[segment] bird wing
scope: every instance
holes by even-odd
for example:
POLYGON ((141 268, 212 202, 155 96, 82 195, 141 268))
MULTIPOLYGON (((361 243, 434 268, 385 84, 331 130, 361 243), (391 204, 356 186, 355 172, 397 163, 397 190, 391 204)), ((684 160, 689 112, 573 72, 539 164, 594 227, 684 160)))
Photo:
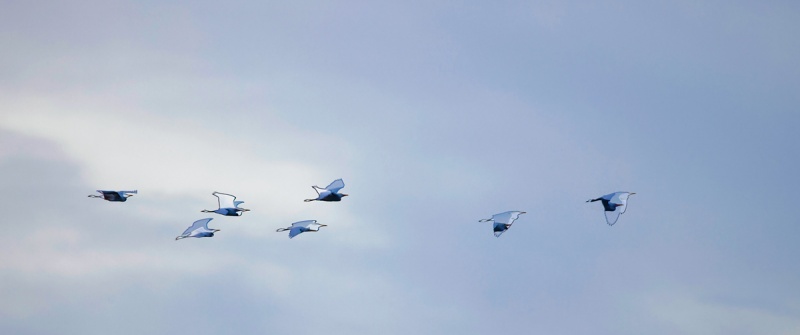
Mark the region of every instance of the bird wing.
POLYGON ((494 235, 495 237, 499 237, 501 235, 508 229, 505 225, 506 224, 502 223, 495 222, 493 228, 494 235), (497 228, 503 228, 498 230, 497 228))
POLYGON ((518 219, 518 218, 521 213, 521 211, 506 211, 508 212, 499 213, 492 216, 492 220, 496 223, 509 224, 513 224, 514 221, 518 219))
POLYGON ((326 187, 324 188, 332 193, 336 193, 345 186, 345 185, 342 179, 339 179, 335 180, 326 187))
POLYGON ((217 192, 215 192, 211 194, 215 196, 218 198, 218 202, 219 208, 236 208, 236 201, 235 203, 236 196, 229 194, 217 192))
POLYGON ((237 208, 238 208, 240 204, 244 203, 244 201, 235 201, 233 202, 236 209, 237 208))
POLYGON ((291 229, 299 228, 309 228, 317 222, 316 220, 305 220, 292 223, 291 229))
POLYGON ((183 232, 182 236, 187 236, 191 234, 193 232, 200 229, 205 229, 203 230, 208 231, 210 230, 207 225, 209 221, 213 220, 213 218, 205 218, 207 219, 203 219, 195 221, 192 225, 183 232))
POLYGON ((138 194, 138 190, 126 191, 128 190, 124 190, 122 191, 118 191, 118 192, 121 196, 125 197, 126 194, 138 194))
POLYGON ((304 227, 292 227, 290 230, 289 234, 289 238, 292 238, 300 234, 304 231, 303 228, 304 227))
POLYGON ((625 206, 622 206, 618 207, 613 211, 604 211, 604 213, 608 225, 613 226, 617 221, 621 213, 620 207, 624 207, 625 206))
POLYGON ((611 201, 612 203, 621 204, 624 206, 617 206, 620 210, 620 214, 624 214, 626 212, 627 206, 627 202, 630 195, 630 193, 628 192, 616 192, 613 197, 611 201))

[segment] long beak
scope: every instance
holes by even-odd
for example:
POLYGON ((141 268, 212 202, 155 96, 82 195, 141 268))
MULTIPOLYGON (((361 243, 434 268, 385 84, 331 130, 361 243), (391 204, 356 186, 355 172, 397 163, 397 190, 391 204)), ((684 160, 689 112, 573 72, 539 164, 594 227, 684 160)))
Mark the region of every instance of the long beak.
POLYGON ((220 229, 213 229, 214 232, 222 231, 220 229))
POLYGON ((521 212, 519 213, 521 214, 525 214, 528 212, 523 211, 521 212))
POLYGON ((328 225, 322 224, 320 224, 320 227, 325 227, 328 225))
POLYGON ((341 194, 342 197, 349 196, 348 194, 341 194))
POLYGON ((628 195, 633 195, 637 193, 633 192, 628 195))

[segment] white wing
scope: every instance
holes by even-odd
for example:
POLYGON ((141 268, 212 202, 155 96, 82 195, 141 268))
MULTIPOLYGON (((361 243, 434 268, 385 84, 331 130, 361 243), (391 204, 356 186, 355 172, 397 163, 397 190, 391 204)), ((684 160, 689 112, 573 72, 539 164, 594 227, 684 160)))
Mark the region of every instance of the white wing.
POLYGON ((301 221, 293 223, 292 224, 291 228, 293 229, 296 228, 304 228, 308 229, 309 228, 317 222, 316 220, 304 220, 306 221, 301 221))
POLYGON ((215 196, 219 199, 218 200, 219 208, 236 208, 236 204, 235 202, 236 196, 229 194, 217 192, 215 192, 211 194, 215 196))
POLYGON ((621 211, 620 207, 618 207, 613 211, 604 211, 604 212, 606 219, 608 225, 613 226, 617 221, 621 213, 621 211))
POLYGON ((326 187, 324 188, 332 193, 336 193, 345 186, 345 185, 342 179, 339 179, 335 180, 326 187))
POLYGON ((188 236, 193 232, 198 230, 203 231, 211 231, 209 230, 207 225, 209 221, 213 220, 213 218, 205 218, 207 219, 203 219, 195 221, 192 225, 183 232, 182 236, 188 236))
POLYGON ((627 207, 627 202, 630 195, 630 193, 628 192, 616 192, 613 197, 611 201, 613 203, 622 204, 620 214, 624 214, 625 213, 628 206, 627 207))
POLYGON ((509 224, 513 224, 514 221, 518 219, 519 215, 523 212, 519 211, 506 211, 508 212, 499 213, 492 216, 492 220, 496 223, 509 224))
POLYGON ((124 197, 127 194, 138 194, 138 190, 133 190, 131 191, 118 191, 119 194, 124 197))

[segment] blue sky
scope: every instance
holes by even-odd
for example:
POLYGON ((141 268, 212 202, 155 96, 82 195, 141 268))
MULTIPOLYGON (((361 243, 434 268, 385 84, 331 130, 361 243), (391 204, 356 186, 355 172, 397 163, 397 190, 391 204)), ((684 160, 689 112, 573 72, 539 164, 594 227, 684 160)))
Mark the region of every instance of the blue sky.
POLYGON ((84 1, 67 4, 4 3, 0 12, 0 178, 4 233, 0 238, 0 333, 18 334, 331 333, 338 334, 547 333, 570 334, 794 334, 800 331, 799 218, 792 201, 798 185, 800 54, 800 6, 791 2, 563 2, 312 2, 289 4, 191 2, 84 1), (214 217, 209 226, 223 230, 213 239, 173 240, 214 203, 213 190, 238 195, 252 211, 239 218, 214 217), (583 201, 618 190, 636 192, 616 226, 606 226, 600 205, 583 201), (314 194, 309 185, 323 185, 342 177, 350 196, 340 203, 303 203, 314 194), (527 211, 506 234, 494 239, 490 226, 476 221, 507 210, 527 211), (123 205, 85 198, 97 189, 139 189, 139 194, 123 205), (310 218, 329 226, 290 240, 274 230, 310 218))

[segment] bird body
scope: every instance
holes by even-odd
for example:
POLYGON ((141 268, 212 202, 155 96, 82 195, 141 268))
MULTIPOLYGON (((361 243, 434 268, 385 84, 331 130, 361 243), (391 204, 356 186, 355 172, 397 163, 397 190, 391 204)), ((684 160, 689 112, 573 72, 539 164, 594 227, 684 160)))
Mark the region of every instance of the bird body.
POLYGON ((112 202, 123 202, 127 201, 127 198, 132 196, 138 193, 138 190, 128 191, 122 191, 100 190, 96 191, 102 195, 90 195, 87 197, 96 198, 100 198, 112 202))
POLYGON ((587 200, 589 202, 601 201, 603 206, 607 224, 613 226, 617 221, 620 215, 625 213, 627 208, 627 202, 630 195, 637 194, 630 192, 616 192, 604 195, 598 198, 587 200))
POLYGON ((312 186, 313 189, 318 193, 318 197, 314 199, 305 199, 304 202, 317 201, 336 202, 340 201, 344 197, 349 195, 338 192, 345 186, 342 179, 337 179, 330 184, 324 188, 317 186, 312 186))
POLYGON ((523 211, 506 211, 508 212, 499 213, 492 216, 492 218, 479 220, 479 222, 493 222, 493 232, 496 238, 501 235, 510 228, 514 221, 518 219, 521 214, 527 213, 523 211))
POLYGON ((211 194, 218 198, 218 209, 214 210, 203 210, 200 212, 211 213, 215 213, 226 216, 241 216, 245 212, 250 210, 248 209, 240 208, 239 205, 245 202, 241 201, 236 201, 236 196, 229 194, 218 192, 214 192, 211 194))
POLYGON ((221 231, 218 229, 208 229, 208 222, 214 219, 210 218, 204 218, 206 219, 197 220, 179 236, 175 238, 178 240, 190 237, 200 238, 205 237, 213 237, 215 232, 221 231))
POLYGON ((316 220, 306 220, 292 223, 292 225, 286 228, 280 228, 276 230, 278 232, 289 231, 289 237, 290 239, 302 233, 307 232, 317 232, 322 227, 328 226, 323 224, 319 224, 316 220))

